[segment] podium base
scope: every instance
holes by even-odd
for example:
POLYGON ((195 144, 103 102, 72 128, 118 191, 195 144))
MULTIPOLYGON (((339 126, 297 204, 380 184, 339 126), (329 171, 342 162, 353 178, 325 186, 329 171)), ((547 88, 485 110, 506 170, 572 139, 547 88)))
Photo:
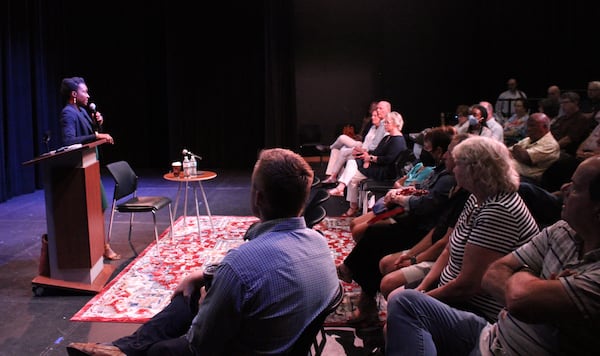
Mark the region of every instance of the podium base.
POLYGON ((40 296, 44 294, 45 288, 60 289, 70 291, 78 291, 92 294, 96 294, 102 290, 115 270, 115 266, 108 264, 104 264, 102 271, 97 276, 94 281, 90 284, 67 281, 39 275, 32 280, 32 290, 35 296, 40 296))

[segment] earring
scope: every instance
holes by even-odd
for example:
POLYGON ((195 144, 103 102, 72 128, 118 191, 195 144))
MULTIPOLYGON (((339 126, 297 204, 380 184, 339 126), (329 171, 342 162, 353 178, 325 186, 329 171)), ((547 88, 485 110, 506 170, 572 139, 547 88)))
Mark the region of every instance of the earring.
POLYGON ((77 101, 76 96, 73 96, 73 104, 76 104, 77 101))

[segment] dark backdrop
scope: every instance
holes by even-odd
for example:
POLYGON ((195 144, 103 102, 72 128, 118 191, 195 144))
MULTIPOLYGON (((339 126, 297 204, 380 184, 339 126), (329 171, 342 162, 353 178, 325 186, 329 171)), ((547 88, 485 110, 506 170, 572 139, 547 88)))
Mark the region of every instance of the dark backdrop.
POLYGON ((45 132, 51 132, 50 149, 59 147, 58 115, 63 105, 58 92, 62 77, 84 76, 93 99, 106 119, 105 130, 113 135, 116 145, 101 147, 102 163, 126 158, 136 168, 168 169, 169 162, 179 158, 182 147, 205 157, 199 167, 250 169, 261 147, 298 147, 297 126, 314 122, 320 127, 324 143, 333 140, 341 123, 358 123, 371 100, 388 99, 406 120, 405 133, 438 124, 440 112, 453 111, 457 105, 486 99, 493 102, 509 77, 516 77, 529 97, 543 96, 548 85, 557 84, 564 89, 584 89, 588 80, 598 80, 594 50, 597 39, 594 2, 578 1, 440 1, 346 1, 336 0, 201 2, 197 4, 161 1, 125 1, 7 0, 1 4, 0 107, 0 201, 40 188, 39 168, 20 164, 46 151, 41 139, 45 132))

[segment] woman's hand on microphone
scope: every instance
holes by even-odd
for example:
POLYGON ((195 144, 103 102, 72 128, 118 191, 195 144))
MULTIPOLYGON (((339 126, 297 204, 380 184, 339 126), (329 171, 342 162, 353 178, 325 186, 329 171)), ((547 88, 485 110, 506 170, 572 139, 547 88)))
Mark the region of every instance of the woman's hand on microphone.
POLYGON ((103 123, 103 117, 101 113, 100 112, 96 112, 93 114, 96 121, 100 127, 103 123))

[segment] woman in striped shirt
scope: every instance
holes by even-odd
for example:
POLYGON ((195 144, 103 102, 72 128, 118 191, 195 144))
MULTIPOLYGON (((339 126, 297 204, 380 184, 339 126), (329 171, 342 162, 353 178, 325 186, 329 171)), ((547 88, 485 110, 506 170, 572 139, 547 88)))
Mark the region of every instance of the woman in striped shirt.
POLYGON ((518 194, 519 179, 508 150, 504 144, 486 137, 476 136, 467 139, 456 146, 452 153, 455 163, 454 173, 458 184, 471 193, 455 227, 448 244, 428 274, 416 289, 450 305, 474 312, 494 322, 502 306, 481 289, 481 279, 487 267, 494 261, 522 245, 539 232, 537 224, 523 201, 518 194))

